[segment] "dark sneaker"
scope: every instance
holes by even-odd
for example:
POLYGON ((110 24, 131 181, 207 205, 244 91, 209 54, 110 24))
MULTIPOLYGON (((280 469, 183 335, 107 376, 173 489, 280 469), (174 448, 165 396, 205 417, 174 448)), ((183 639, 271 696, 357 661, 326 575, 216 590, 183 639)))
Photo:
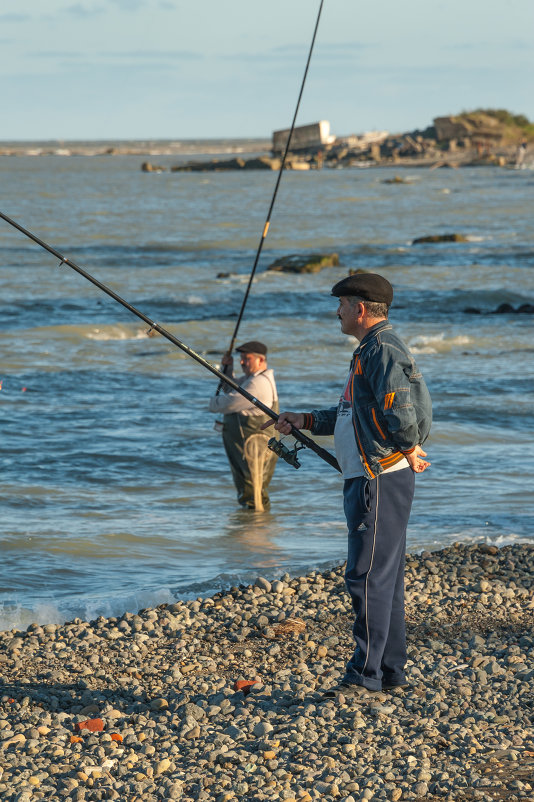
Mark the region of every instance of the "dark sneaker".
POLYGON ((409 682, 399 683, 392 683, 382 682, 382 690, 385 691, 395 692, 396 691, 403 691, 409 688, 410 686, 409 682))
POLYGON ((369 689, 364 686, 352 683, 342 682, 322 693, 322 697, 328 699, 334 699, 342 695, 346 698, 365 698, 373 695, 376 692, 369 689))

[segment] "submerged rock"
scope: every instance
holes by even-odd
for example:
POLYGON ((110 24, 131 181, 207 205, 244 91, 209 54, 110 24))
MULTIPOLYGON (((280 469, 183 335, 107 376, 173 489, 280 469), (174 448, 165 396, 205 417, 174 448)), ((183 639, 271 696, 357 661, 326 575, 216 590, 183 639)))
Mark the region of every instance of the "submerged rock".
POLYGON ((149 162, 143 162, 140 169, 144 172, 154 172, 158 173, 162 172, 166 170, 166 168, 162 166, 154 165, 149 162))
POLYGON ((246 169, 262 169, 279 170, 281 165, 281 161, 279 158, 275 157, 262 156, 257 158, 246 160, 243 166, 246 169))
POLYGON ((504 314, 508 313, 525 314, 534 314, 534 305, 529 303, 525 303, 516 308, 507 303, 504 303, 498 306, 494 311, 495 314, 504 314))
POLYGON ((399 176, 395 176, 395 177, 383 180, 382 183, 385 184, 411 184, 414 182, 412 181, 407 179, 403 179, 403 178, 399 176))
POLYGON ((278 259, 269 266, 267 270, 272 271, 292 273, 315 273, 320 272, 323 268, 339 266, 339 257, 337 253, 329 254, 294 254, 282 257, 278 259))
POLYGON ((417 238, 412 241, 412 245, 418 244, 429 243, 456 242, 465 243, 470 241, 465 235, 453 233, 454 234, 431 235, 417 238))
POLYGON ((184 164, 171 166, 171 172, 206 172, 249 169, 258 170, 279 170, 281 165, 281 161, 278 157, 262 156, 246 160, 240 157, 222 160, 216 159, 201 161, 190 161, 184 164))
MULTIPOLYGON (((534 304, 528 303, 521 304, 519 307, 515 308, 510 304, 506 302, 503 302, 495 309, 490 312, 490 314, 534 314, 534 304)), ((476 307, 469 307, 463 310, 465 314, 482 314, 482 310, 476 307)))
POLYGON ((170 166, 171 172, 193 172, 216 171, 242 169, 245 163, 244 159, 239 157, 231 159, 221 160, 215 159, 204 161, 190 161, 184 164, 170 166))

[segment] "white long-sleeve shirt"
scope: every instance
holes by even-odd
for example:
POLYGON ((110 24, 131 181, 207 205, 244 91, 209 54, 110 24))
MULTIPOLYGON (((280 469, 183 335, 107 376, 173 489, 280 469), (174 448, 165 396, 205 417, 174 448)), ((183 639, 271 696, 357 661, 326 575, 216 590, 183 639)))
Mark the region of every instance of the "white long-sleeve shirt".
MULTIPOLYGON (((248 376, 242 376, 233 380, 265 405, 271 408, 278 399, 273 370, 267 369, 248 376)), ((216 413, 229 414, 237 412, 246 416, 258 416, 264 414, 247 399, 235 390, 231 389, 228 385, 224 385, 223 390, 220 394, 211 398, 209 402, 209 410, 216 413)))

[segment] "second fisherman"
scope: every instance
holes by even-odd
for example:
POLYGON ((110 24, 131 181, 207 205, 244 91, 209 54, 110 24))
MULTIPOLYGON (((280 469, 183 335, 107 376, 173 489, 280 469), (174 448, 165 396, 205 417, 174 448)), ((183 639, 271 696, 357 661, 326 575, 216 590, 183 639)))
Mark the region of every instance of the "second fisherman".
MULTIPOLYGON (((223 414, 222 434, 224 447, 230 466, 239 504, 245 508, 260 510, 269 507, 270 501, 267 489, 275 469, 276 457, 267 447, 268 437, 261 431, 261 427, 269 418, 236 391, 224 384, 221 392, 210 399, 209 408, 211 412, 223 414)), ((275 411, 279 412, 278 397, 273 370, 267 367, 267 346, 258 341, 242 343, 235 351, 239 354, 243 375, 237 378, 233 377, 233 356, 223 355, 222 362, 228 375, 261 402, 275 411)))

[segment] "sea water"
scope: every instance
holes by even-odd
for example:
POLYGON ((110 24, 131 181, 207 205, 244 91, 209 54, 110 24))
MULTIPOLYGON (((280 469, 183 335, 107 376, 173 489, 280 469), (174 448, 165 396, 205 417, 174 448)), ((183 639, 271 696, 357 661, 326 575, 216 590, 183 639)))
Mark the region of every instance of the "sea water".
MULTIPOLYGON (((0 219, 0 315, 1 503, 0 628, 117 614, 172 600, 207 594, 263 575, 272 578, 342 562, 346 549, 341 477, 312 451, 300 451, 300 470, 279 461, 271 487, 272 508, 266 513, 241 512, 208 401, 218 382, 214 376, 161 336, 147 337, 147 325, 0 219)), ((390 320, 411 349, 428 383, 434 406, 434 424, 426 448, 432 467, 418 478, 408 534, 408 550, 436 549, 456 541, 493 543, 534 542, 533 315, 515 312, 496 314, 499 304, 534 304, 534 231, 531 224, 534 172, 489 168, 403 169, 404 184, 384 183, 399 173, 393 167, 285 173, 238 340, 260 339, 269 345, 269 366, 275 369, 282 409, 308 410, 336 405, 356 342, 341 333, 330 288, 352 268, 379 271, 393 283, 396 292, 390 320), (341 265, 309 276, 270 272, 265 268, 281 255, 311 252, 338 253, 341 265), (469 241, 413 245, 414 237, 448 233, 462 233, 469 241)), ((231 338, 276 180, 270 171, 203 173, 142 173, 140 155, 57 156, 0 157, 0 208, 217 366, 231 338)), ((157 162, 165 168, 187 157, 160 154, 157 162)))

